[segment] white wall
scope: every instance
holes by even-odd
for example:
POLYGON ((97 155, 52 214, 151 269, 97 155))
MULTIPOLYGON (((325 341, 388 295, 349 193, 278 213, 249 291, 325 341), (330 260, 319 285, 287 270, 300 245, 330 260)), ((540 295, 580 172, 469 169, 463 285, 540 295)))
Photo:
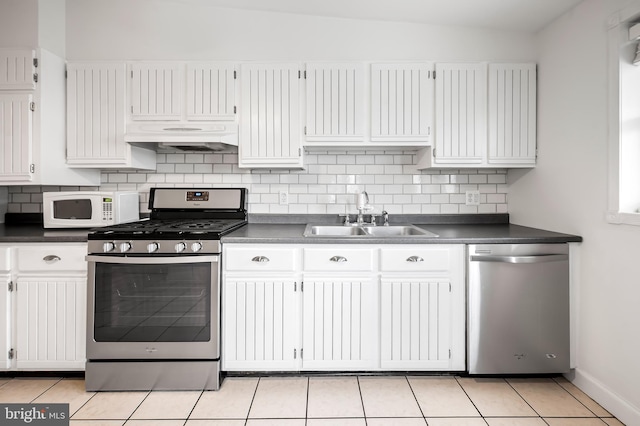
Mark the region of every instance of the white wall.
POLYGON ((38 41, 38 19, 38 0, 2 0, 0 6, 0 47, 25 47, 36 48, 38 41))
POLYGON ((520 224, 578 234, 584 238, 581 249, 578 294, 578 322, 576 383, 627 424, 640 424, 640 371, 637 359, 640 352, 640 341, 637 337, 640 323, 640 281, 638 271, 640 256, 640 227, 608 224, 605 220, 607 205, 607 66, 607 24, 609 16, 628 1, 586 0, 577 7, 542 31, 538 37, 539 56, 538 135, 539 155, 537 169, 527 173, 510 171, 508 177, 509 186, 508 203, 512 222, 520 224))
POLYGON ((467 60, 473 61, 500 60, 526 61, 535 60, 534 39, 528 34, 425 25, 326 18, 276 13, 243 11, 189 4, 173 0, 67 0, 67 58, 71 60, 135 59, 288 60, 467 60))

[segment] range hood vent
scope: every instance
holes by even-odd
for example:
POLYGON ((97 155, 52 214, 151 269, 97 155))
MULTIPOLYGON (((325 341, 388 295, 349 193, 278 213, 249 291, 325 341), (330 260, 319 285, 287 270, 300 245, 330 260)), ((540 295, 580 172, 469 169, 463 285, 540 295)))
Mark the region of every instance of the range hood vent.
POLYGON ((134 123, 127 126, 127 130, 124 137, 125 141, 144 148, 155 149, 159 147, 170 147, 186 151, 229 151, 238 147, 238 128, 236 124, 202 124, 198 123, 188 124, 152 123, 134 123))

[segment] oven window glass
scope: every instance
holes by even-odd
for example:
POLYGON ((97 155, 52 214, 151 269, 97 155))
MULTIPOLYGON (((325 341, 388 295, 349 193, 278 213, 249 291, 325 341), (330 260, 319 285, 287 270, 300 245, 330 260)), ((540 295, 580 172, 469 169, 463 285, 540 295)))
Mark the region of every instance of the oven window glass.
POLYGON ((74 200, 59 200, 53 202, 53 216, 57 219, 91 219, 92 215, 92 207, 90 199, 76 199, 74 200))
POLYGON ((211 304, 212 262, 181 264, 124 264, 96 263, 94 339, 98 342, 210 342, 212 309, 211 304))

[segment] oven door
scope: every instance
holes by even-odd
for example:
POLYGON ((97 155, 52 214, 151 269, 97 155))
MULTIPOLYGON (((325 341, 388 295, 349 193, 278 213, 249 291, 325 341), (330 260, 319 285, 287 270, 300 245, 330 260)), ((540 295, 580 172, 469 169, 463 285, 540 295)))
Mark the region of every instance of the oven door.
POLYGON ((145 257, 87 256, 88 265, 87 360, 140 359, 166 360, 171 359, 220 359, 219 314, 220 310, 219 269, 219 255, 205 256, 145 257))

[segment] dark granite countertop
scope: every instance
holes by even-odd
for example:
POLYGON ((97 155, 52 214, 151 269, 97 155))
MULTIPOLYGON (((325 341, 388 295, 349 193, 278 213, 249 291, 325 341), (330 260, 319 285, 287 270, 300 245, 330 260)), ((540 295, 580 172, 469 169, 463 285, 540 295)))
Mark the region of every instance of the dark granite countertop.
POLYGON ((420 237, 401 237, 385 238, 363 237, 303 237, 306 223, 339 224, 337 216, 298 216, 288 215, 274 216, 264 215, 251 218, 248 225, 221 238, 223 243, 317 244, 347 243, 354 244, 482 244, 549 243, 581 242, 583 237, 511 224, 507 214, 498 214, 494 215, 412 215, 394 216, 390 219, 391 224, 412 224, 437 234, 436 238, 420 237))
POLYGON ((0 242, 7 243, 38 242, 87 242, 88 229, 45 229, 40 225, 36 224, 22 225, 14 225, 0 224, 0 242))
MULTIPOLYGON (((391 224, 414 224, 439 235, 434 238, 412 237, 375 238, 371 237, 362 238, 354 237, 303 237, 306 223, 338 224, 341 219, 334 215, 250 215, 248 225, 221 238, 223 243, 318 244, 346 243, 361 244, 463 244, 522 243, 557 243, 582 241, 581 236, 553 232, 545 230, 510 224, 508 215, 504 214, 481 215, 392 215, 391 224)), ((27 223, 17 224, 0 224, 0 242, 7 243, 36 242, 86 242, 89 229, 45 229, 39 223, 27 223)))

